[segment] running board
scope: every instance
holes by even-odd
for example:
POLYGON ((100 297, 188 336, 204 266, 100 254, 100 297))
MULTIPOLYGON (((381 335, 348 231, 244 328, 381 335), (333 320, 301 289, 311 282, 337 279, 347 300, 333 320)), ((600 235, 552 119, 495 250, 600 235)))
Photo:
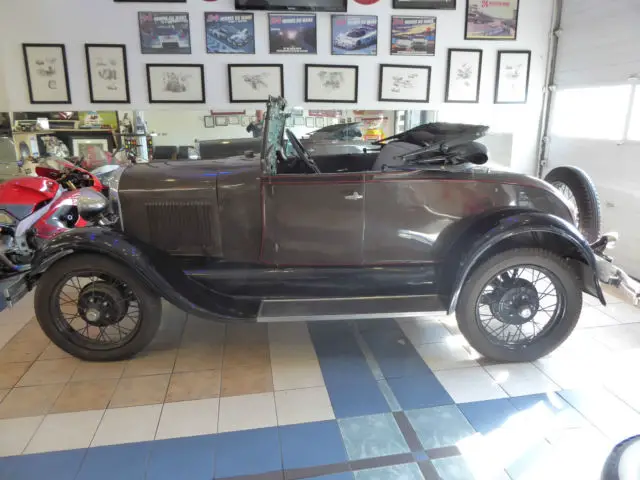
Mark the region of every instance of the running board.
POLYGON ((350 320, 409 317, 414 317, 447 310, 437 295, 425 295, 423 296, 390 297, 337 298, 327 299, 269 299, 262 302, 257 318, 257 322, 284 322, 334 320, 350 320))

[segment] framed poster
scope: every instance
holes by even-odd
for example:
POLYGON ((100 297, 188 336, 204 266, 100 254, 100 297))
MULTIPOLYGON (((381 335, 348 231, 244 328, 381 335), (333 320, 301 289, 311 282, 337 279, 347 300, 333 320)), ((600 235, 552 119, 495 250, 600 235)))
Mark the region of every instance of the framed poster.
POLYGON ((65 46, 61 44, 22 44, 30 100, 31 104, 66 104, 71 103, 71 99, 65 46))
POLYGON ((305 117, 305 126, 308 128, 314 128, 315 126, 315 121, 313 117, 305 117))
POLYGON ((452 10, 456 10, 456 0, 393 0, 393 9, 431 9, 452 10))
POLYGON ((331 19, 332 23, 331 37, 332 39, 332 55, 377 55, 378 31, 378 17, 373 15, 332 15, 331 19))
POLYGON ((498 58, 496 76, 496 81, 494 99, 494 103, 499 104, 506 104, 527 103, 530 69, 531 55, 531 51, 498 51, 498 58))
POLYGON ((380 64, 379 91, 379 101, 387 101, 420 102, 425 103, 429 102, 430 92, 431 70, 431 66, 396 65, 380 64))
POLYGON ((251 118, 250 117, 245 115, 246 116, 242 116, 241 121, 241 126, 247 127, 251 122, 251 118))
POLYGON ((213 116, 204 116, 204 124, 205 128, 214 128, 215 125, 213 116))
POLYGON ((109 147, 108 140, 104 139, 84 139, 74 138, 72 141, 73 156, 82 158, 86 158, 95 155, 95 150, 99 150, 103 152, 109 152, 109 147))
POLYGON ((293 120, 294 126, 301 126, 305 125, 305 122, 304 117, 298 116, 294 117, 293 116, 293 120))
POLYGON ((200 64, 146 64, 148 88, 149 103, 205 103, 205 95, 204 66, 200 64))
POLYGON ((478 103, 479 97, 483 51, 478 49, 449 49, 448 54, 448 63, 445 98, 445 102, 454 103, 478 103))
POLYGON ((319 117, 315 118, 315 126, 316 128, 320 128, 324 127, 324 118, 322 117, 319 117))
POLYGON ((89 85, 90 99, 92 103, 130 103, 126 50, 126 46, 122 44, 85 44, 85 50, 89 85))
POLYGON ((138 14, 141 49, 143 54, 191 54, 191 49, 189 15, 188 13, 171 12, 139 12, 138 14))
POLYGON ((215 116, 215 125, 218 126, 228 126, 229 123, 228 118, 229 117, 223 116, 215 116))
POLYGON ((238 125, 240 124, 240 120, 238 116, 230 116, 229 115, 228 120, 229 125, 238 125))
POLYGON ((270 96, 277 96, 284 97, 283 64, 228 64, 228 74, 230 101, 232 103, 262 103, 267 101, 270 96))
POLYGON ((292 15, 269 14, 269 43, 270 53, 284 53, 317 54, 317 39, 316 14, 292 15))
POLYGON ((502 0, 498 1, 486 0, 467 0, 466 13, 465 40, 516 40, 517 36, 518 10, 519 0, 502 0))
POLYGON ((305 65, 305 102, 312 102, 356 103, 358 96, 358 66, 325 65, 311 64, 305 65))
POLYGON ((391 27, 391 55, 435 55, 436 35, 436 17, 404 16, 392 16, 391 27))
POLYGON ((222 54, 255 54, 255 38, 254 17, 253 13, 227 12, 208 12, 204 14, 205 16, 205 31, 206 37, 207 53, 222 54))

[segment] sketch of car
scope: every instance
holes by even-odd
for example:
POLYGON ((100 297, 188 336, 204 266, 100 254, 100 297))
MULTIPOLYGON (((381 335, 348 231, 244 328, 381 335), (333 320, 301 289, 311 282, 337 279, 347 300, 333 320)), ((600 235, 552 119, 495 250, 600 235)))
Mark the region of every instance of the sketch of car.
POLYGON ((238 29, 229 25, 224 25, 218 28, 214 28, 211 32, 213 38, 226 44, 235 47, 243 47, 249 43, 252 38, 252 35, 248 29, 238 29))
POLYGON ((265 87, 266 89, 267 85, 265 79, 268 75, 267 71, 262 73, 252 75, 248 74, 243 76, 243 80, 247 83, 251 85, 251 87, 255 90, 265 87))
POLYGON ((376 44, 377 40, 377 26, 373 25, 362 25, 362 26, 351 29, 336 36, 334 40, 334 46, 345 49, 351 50, 365 47, 376 44))
POLYGON ((340 88, 344 79, 342 72, 332 72, 322 71, 317 74, 322 83, 323 88, 336 90, 340 88))

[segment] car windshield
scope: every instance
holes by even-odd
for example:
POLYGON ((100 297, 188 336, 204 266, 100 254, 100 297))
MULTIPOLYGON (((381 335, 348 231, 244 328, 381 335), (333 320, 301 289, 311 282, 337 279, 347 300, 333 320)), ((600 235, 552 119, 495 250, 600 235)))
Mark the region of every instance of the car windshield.
POLYGON ((261 158, 262 170, 267 175, 275 175, 277 172, 277 157, 278 151, 284 151, 284 145, 283 141, 285 125, 287 114, 285 113, 286 101, 280 97, 270 97, 267 103, 267 107, 265 115, 262 141, 261 158))

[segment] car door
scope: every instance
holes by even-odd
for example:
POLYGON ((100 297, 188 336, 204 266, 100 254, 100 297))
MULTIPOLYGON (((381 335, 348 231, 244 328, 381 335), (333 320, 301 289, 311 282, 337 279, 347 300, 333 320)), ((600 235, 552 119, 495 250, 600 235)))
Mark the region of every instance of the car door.
POLYGON ((263 263, 282 266, 343 266, 360 265, 362 261, 362 248, 364 224, 364 174, 330 174, 280 175, 264 177, 262 184, 262 193, 264 205, 264 220, 261 259, 263 263))

